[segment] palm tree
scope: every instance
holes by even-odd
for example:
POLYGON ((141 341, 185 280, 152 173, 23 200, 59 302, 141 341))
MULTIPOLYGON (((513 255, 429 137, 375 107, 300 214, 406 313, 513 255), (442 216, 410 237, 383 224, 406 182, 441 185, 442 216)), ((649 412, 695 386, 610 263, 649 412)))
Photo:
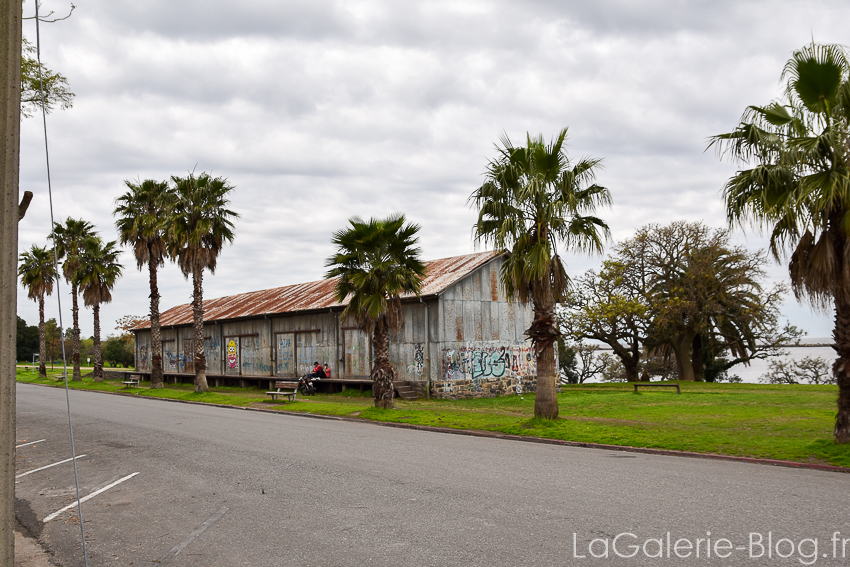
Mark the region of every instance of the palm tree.
POLYGON ((168 219, 167 235, 166 239, 169 253, 177 262, 185 277, 192 276, 193 290, 194 350, 195 392, 205 392, 209 390, 206 379, 203 331, 203 270, 207 269, 214 274, 218 257, 225 243, 232 242, 234 236, 232 219, 238 218, 238 214, 226 208, 229 203, 227 196, 234 187, 221 177, 213 178, 206 172, 196 176, 191 172, 186 178, 172 177, 174 184, 174 200, 168 219))
POLYGON ((85 241, 94 235, 94 226, 90 223, 81 219, 77 220, 68 217, 63 225, 55 222, 52 237, 56 245, 58 259, 65 259, 62 269, 65 279, 71 284, 72 306, 72 345, 73 381, 78 381, 82 379, 80 371, 80 341, 78 296, 79 292, 78 284, 74 276, 80 265, 80 257, 85 241))
POLYGON ((499 251, 509 253, 502 266, 500 279, 508 296, 524 304, 533 303, 534 319, 526 334, 534 342, 537 358, 537 392, 535 402, 535 416, 550 419, 557 418, 556 378, 557 374, 553 344, 560 335, 555 314, 555 303, 564 300, 569 281, 557 247, 560 242, 567 249, 600 252, 609 232, 608 225, 592 214, 597 206, 610 204, 611 198, 607 189, 593 183, 601 159, 585 158, 572 165, 563 148, 567 133, 566 127, 551 144, 546 144, 541 136, 534 139, 527 135, 527 147, 515 147, 504 134, 498 157, 489 164, 483 185, 473 192, 468 200, 480 211, 474 230, 475 240, 493 246, 499 251))
POLYGON ((834 435, 838 443, 850 443, 850 172, 848 160, 850 141, 850 66, 842 48, 837 45, 821 45, 813 43, 793 53, 780 78, 786 82, 783 98, 762 107, 749 106, 734 132, 711 137, 709 147, 716 146, 721 154, 750 169, 742 169, 726 183, 724 190, 728 222, 741 225, 747 222, 771 229, 770 250, 778 262, 788 259, 792 288, 798 300, 807 300, 816 308, 827 310, 833 303, 836 315, 833 334, 837 356, 833 368, 839 388, 838 405, 834 435))
POLYGON ((20 253, 18 273, 22 283, 28 289, 28 297, 39 303, 39 378, 46 378, 46 340, 44 310, 45 296, 52 294, 54 281, 56 277, 56 273, 53 254, 48 248, 32 245, 31 250, 20 253))
POLYGON ((421 279, 426 275, 426 267, 420 259, 421 250, 415 247, 418 241, 416 234, 421 228, 416 224, 406 223, 404 214, 395 214, 383 220, 371 219, 368 223, 356 217, 349 219, 350 227, 333 233, 331 242, 337 246, 337 252, 325 261, 330 269, 325 278, 338 278, 335 289, 336 300, 341 303, 349 301, 341 317, 353 319, 359 328, 372 335, 372 351, 374 355, 374 365, 371 371, 375 407, 388 409, 393 407, 393 384, 394 370, 389 359, 389 332, 400 329, 402 324, 401 295, 406 293, 418 296, 421 290, 421 279))
POLYGON ((95 382, 103 382, 103 368, 100 335, 100 304, 111 302, 112 298, 111 291, 121 274, 123 266, 117 261, 120 251, 115 248, 115 241, 105 243, 98 237, 91 237, 85 241, 81 256, 80 264, 75 274, 85 305, 91 307, 93 311, 94 329, 93 339, 94 355, 94 363, 93 378, 95 382))
POLYGON ((167 182, 159 182, 152 180, 146 180, 140 183, 124 182, 129 190, 115 201, 117 205, 113 213, 119 217, 116 221, 120 243, 132 246, 139 271, 147 264, 149 275, 152 366, 151 365, 151 388, 163 388, 162 350, 159 305, 160 295, 158 289, 157 268, 163 265, 167 255, 165 235, 165 224, 168 217, 171 195, 167 182))

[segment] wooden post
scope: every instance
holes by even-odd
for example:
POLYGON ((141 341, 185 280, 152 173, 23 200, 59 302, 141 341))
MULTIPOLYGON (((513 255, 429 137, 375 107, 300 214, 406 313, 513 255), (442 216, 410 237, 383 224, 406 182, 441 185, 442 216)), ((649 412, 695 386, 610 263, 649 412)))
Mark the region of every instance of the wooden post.
POLYGON ((14 565, 15 483, 16 385, 15 381, 16 337, 17 254, 19 210, 18 191, 19 178, 21 45, 22 37, 22 1, 15 0, 3 3, 0 25, 0 86, 0 111, 2 115, 2 135, 0 139, 0 153, 2 157, 2 204, 0 218, 0 565, 14 565))

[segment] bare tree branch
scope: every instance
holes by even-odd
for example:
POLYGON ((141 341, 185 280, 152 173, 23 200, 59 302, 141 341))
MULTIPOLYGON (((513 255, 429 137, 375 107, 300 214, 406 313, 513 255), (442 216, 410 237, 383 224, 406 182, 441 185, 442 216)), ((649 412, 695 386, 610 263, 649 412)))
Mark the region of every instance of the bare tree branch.
MULTIPOLYGON (((65 20, 71 17, 72 14, 76 7, 72 2, 71 4, 71 8, 67 16, 50 19, 47 19, 55 13, 55 11, 51 11, 44 16, 39 16, 39 21, 45 23, 56 23, 54 22, 65 20)), ((34 15, 33 17, 27 17, 21 18, 24 20, 32 20, 36 19, 34 15)))

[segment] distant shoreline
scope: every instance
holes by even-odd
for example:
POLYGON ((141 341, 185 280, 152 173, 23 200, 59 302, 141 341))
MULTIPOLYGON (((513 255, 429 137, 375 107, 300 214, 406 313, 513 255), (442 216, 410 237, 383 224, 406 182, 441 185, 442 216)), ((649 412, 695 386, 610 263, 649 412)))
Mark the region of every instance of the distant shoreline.
MULTIPOLYGON (((831 348, 835 346, 834 343, 802 343, 798 344, 789 344, 783 345, 779 348, 812 348, 810 347, 819 348, 831 348)), ((604 346, 600 346, 597 350, 602 351, 612 351, 613 349, 605 344, 604 346)))

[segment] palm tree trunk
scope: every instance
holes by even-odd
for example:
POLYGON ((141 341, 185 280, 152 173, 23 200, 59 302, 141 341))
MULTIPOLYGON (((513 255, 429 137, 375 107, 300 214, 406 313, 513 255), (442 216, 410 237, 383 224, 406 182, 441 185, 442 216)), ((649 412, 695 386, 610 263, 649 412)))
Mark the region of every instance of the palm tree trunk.
POLYGON ((73 370, 72 381, 82 381, 80 369, 80 332, 79 325, 78 286, 72 283, 72 335, 72 356, 73 370))
POLYGON ((101 351, 99 309, 99 304, 95 304, 93 307, 94 333, 93 337, 94 359, 94 363, 93 378, 95 382, 103 382, 103 367, 101 351))
POLYGON ((372 347, 375 359, 375 363, 371 373, 373 384, 374 403, 376 408, 393 409, 393 402, 394 388, 393 384, 394 370, 389 360, 389 333, 386 324, 386 315, 382 315, 379 320, 373 332, 372 347))
POLYGON ((845 444, 850 442, 850 301, 840 294, 836 294, 835 305, 836 314, 833 336, 838 357, 833 364, 833 369, 839 389, 837 403, 838 408, 834 432, 835 442, 845 444))
POLYGON ((158 291, 157 270, 157 265, 152 259, 149 263, 149 280, 151 292, 150 297, 151 331, 151 389, 163 388, 162 348, 160 323, 159 306, 160 295, 158 291))
POLYGON ((537 352, 537 379, 534 411, 535 417, 547 419, 557 419, 559 412, 558 402, 556 394, 556 384, 557 370, 555 360, 554 342, 558 336, 554 307, 555 303, 551 284, 548 277, 541 285, 539 296, 541 300, 539 305, 535 301, 534 310, 534 321, 531 328, 527 332, 528 336, 534 339, 537 352))
POLYGON ((193 269, 193 314, 195 335, 194 342, 195 353, 194 358, 195 382, 195 392, 205 392, 209 391, 209 387, 207 383, 205 371, 206 366, 205 361, 203 327, 203 292, 202 288, 203 274, 203 269, 193 269))
POLYGON ((44 315, 44 307, 45 301, 43 292, 39 298, 39 378, 46 378, 46 367, 45 363, 46 351, 46 335, 44 315))
POLYGON ((556 370, 555 358, 553 345, 549 344, 540 351, 537 358, 537 380, 535 404, 534 409, 535 417, 547 419, 557 419, 559 412, 556 390, 555 380, 556 370))

